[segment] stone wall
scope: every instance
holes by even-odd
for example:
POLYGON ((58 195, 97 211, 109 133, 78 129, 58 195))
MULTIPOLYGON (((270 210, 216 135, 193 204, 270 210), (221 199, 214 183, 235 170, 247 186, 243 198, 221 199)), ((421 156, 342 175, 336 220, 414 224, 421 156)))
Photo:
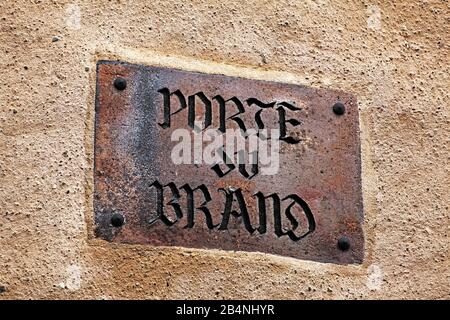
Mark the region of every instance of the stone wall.
POLYGON ((74 299, 155 298, 344 299, 387 298, 450 299, 449 219, 450 206, 449 5, 447 1, 359 1, 349 0, 261 1, 119 1, 52 1, 6 0, 0 2, 0 63, 3 75, 0 86, 0 299, 70 298, 74 299), (93 237, 93 128, 96 61, 100 59, 120 59, 125 61, 257 79, 264 79, 347 91, 357 96, 360 110, 364 206, 365 256, 363 265, 336 265, 305 261, 265 254, 111 244, 93 237))

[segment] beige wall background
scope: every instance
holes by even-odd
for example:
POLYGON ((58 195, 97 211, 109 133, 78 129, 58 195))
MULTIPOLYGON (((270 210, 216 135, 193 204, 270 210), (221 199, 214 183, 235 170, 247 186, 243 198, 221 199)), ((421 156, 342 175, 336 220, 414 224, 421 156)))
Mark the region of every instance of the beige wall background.
POLYGON ((450 267, 449 246, 450 216, 450 170, 449 39, 450 11, 448 1, 357 1, 349 0, 261 1, 118 1, 53 1, 8 0, 0 2, 0 63, 2 72, 0 89, 0 299, 85 298, 197 298, 350 299, 381 298, 450 299, 450 267), (110 244, 92 237, 93 138, 95 63, 101 58, 177 67, 184 69, 301 84, 316 87, 339 89, 355 94, 359 103, 362 146, 366 249, 364 264, 343 266, 304 261, 265 254, 110 244))

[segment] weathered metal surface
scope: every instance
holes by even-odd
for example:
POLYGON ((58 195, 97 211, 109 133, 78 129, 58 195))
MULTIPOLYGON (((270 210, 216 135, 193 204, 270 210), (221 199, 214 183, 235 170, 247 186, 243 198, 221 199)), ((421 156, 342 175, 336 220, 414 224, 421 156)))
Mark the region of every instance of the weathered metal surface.
MULTIPOLYGON (((109 241, 128 243, 261 252, 317 261, 344 264, 362 262, 364 250, 358 110, 355 96, 339 91, 310 88, 303 86, 245 79, 107 61, 100 61, 97 66, 97 82, 95 132, 94 199, 96 235, 109 241), (170 151, 177 142, 171 142, 172 131, 181 128, 189 129, 188 107, 170 116, 170 127, 163 115, 164 87, 171 92, 180 90, 188 103, 188 96, 202 92, 212 103, 212 128, 220 126, 217 94, 226 100, 235 97, 244 104, 245 112, 238 115, 247 128, 257 128, 256 112, 263 110, 265 127, 280 126, 280 113, 275 104, 263 109, 250 103, 256 99, 267 104, 286 101, 300 109, 286 110, 290 117, 299 120, 287 124, 288 134, 299 142, 280 141, 280 171, 275 175, 245 176, 236 169, 221 177, 207 164, 173 164, 170 151), (231 194, 233 212, 226 208, 226 200, 231 194), (194 189, 202 184, 211 199, 201 190, 194 189), (275 197, 281 202, 279 208, 274 201, 275 197), (275 196, 261 201, 262 196, 275 196), (162 198, 158 197, 158 190, 162 190, 162 198)), ((205 118, 206 110, 197 94, 196 118, 205 118)), ((235 103, 226 104, 228 115, 236 114, 235 103)), ((172 95, 172 112, 177 109, 178 96, 172 95)), ((226 126, 235 127, 238 122, 227 119, 226 126)))

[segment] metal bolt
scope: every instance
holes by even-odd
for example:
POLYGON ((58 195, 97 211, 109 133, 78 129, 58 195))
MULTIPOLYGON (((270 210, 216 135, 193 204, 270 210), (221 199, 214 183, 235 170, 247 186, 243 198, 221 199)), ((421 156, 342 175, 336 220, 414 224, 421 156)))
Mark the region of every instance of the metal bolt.
POLYGON ((127 84, 126 80, 123 78, 119 77, 114 80, 114 85, 117 90, 124 90, 126 88, 127 84))
POLYGON ((333 105, 333 112, 337 115, 343 115, 345 112, 345 107, 343 103, 339 102, 338 102, 333 105))
POLYGON ((338 239, 338 248, 342 251, 346 251, 350 249, 350 240, 346 237, 344 236, 338 239))
POLYGON ((115 227, 121 227, 124 223, 124 218, 122 214, 118 213, 114 213, 111 218, 111 224, 115 227))

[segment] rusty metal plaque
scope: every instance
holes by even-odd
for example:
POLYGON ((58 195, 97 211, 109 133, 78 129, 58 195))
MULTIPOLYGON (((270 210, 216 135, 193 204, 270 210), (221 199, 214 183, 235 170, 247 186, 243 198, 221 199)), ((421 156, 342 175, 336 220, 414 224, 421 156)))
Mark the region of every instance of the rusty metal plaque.
POLYGON ((95 131, 94 202, 96 237, 118 243, 259 252, 310 260, 340 264, 361 263, 364 256, 363 218, 358 110, 355 96, 345 92, 272 82, 109 61, 98 61, 97 69, 95 131), (234 140, 227 140, 233 132, 241 135, 245 144, 242 149, 228 149, 234 140), (250 145, 258 145, 257 149, 250 152, 250 145))

